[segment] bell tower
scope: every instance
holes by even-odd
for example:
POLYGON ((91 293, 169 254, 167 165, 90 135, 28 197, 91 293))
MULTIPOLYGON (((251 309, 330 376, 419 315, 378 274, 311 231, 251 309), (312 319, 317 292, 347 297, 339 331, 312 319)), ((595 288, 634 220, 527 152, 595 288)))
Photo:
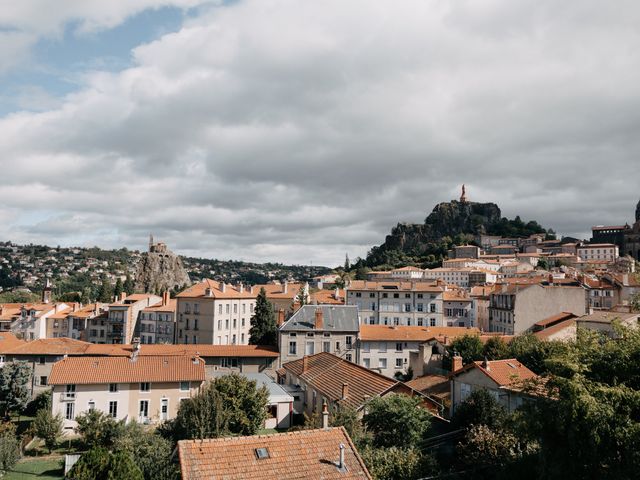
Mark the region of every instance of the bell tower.
POLYGON ((460 199, 460 203, 465 203, 467 202, 466 193, 466 188, 464 183, 462 186, 462 190, 460 199))

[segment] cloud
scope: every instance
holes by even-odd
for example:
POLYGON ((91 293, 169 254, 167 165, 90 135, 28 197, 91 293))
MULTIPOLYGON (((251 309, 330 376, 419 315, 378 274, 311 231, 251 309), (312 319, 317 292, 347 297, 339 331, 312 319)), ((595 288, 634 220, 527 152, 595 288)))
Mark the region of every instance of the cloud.
MULTIPOLYGON (((422 221, 435 204, 458 196, 460 183, 466 183, 471 200, 497 202, 505 215, 534 219, 565 234, 585 236, 592 224, 630 221, 636 201, 640 146, 637 130, 640 121, 639 4, 628 1, 612 6, 589 0, 571 2, 487 0, 483 1, 409 0, 402 2, 355 1, 297 2, 290 0, 248 0, 202 10, 178 29, 132 51, 135 66, 117 73, 96 70, 85 72, 81 89, 41 112, 18 112, 0 119, 0 168, 9 174, 2 180, 0 217, 15 218, 38 210, 38 220, 3 222, 0 235, 16 241, 144 247, 149 230, 177 251, 195 255, 318 264, 340 264, 346 251, 353 258, 380 242, 397 221, 422 221)), ((103 12, 101 2, 89 3, 81 10, 63 8, 47 21, 24 11, 6 13, 12 22, 33 30, 51 31, 67 19, 81 17, 82 29, 107 28, 151 2, 116 2, 103 12)), ((185 8, 196 2, 171 2, 185 8)))

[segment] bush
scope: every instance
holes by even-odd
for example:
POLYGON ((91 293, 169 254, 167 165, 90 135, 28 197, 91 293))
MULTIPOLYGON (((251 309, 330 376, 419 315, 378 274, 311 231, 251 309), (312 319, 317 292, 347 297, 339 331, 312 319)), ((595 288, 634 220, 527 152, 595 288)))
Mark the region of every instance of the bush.
POLYGON ((27 404, 25 411, 25 415, 34 416, 38 411, 42 409, 51 410, 51 401, 52 395, 51 390, 46 390, 39 394, 27 404))
POLYGON ((381 447, 411 447, 421 440, 429 428, 431 416, 429 412, 420 406, 420 398, 399 394, 391 394, 384 397, 373 398, 367 405, 367 413, 363 419, 363 423, 372 434, 374 445, 381 447))
POLYGON ((112 446, 125 427, 124 428, 123 422, 119 422, 101 411, 93 409, 76 417, 77 426, 75 431, 82 436, 85 444, 90 448, 101 446, 108 448, 112 446))
POLYGON ((62 434, 63 417, 59 414, 53 416, 49 410, 43 409, 38 411, 34 420, 33 425, 36 435, 44 440, 47 449, 51 452, 56 445, 58 437, 62 434))
POLYGON ((12 432, 11 429, 7 428, 0 433, 0 473, 8 471, 16 464, 20 457, 20 441, 15 435, 15 427, 12 432))
POLYGON ((369 446, 363 448, 360 452, 363 460, 373 478, 377 480, 411 480, 420 478, 437 473, 438 470, 436 461, 430 455, 422 453, 418 449, 414 448, 403 449, 395 447, 385 448, 377 448, 369 446))
POLYGON ((507 417, 507 412, 486 389, 481 389, 475 391, 463 402, 458 405, 451 420, 451 425, 454 429, 467 428, 473 425, 486 425, 490 427, 499 427, 503 425, 507 417))
POLYGON ((129 454, 125 452, 120 452, 113 454, 104 448, 99 447, 93 449, 82 455, 67 475, 68 480, 144 480, 142 473, 129 454))

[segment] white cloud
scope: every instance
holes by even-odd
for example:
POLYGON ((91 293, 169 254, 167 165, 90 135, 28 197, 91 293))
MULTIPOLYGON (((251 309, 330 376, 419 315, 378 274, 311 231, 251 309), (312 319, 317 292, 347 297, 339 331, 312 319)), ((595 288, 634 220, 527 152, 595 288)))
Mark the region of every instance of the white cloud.
MULTIPOLYGON (((537 220, 566 234, 585 234, 591 224, 630 220, 638 193, 632 180, 638 176, 640 79, 638 23, 640 6, 630 1, 612 6, 593 1, 551 2, 408 0, 403 2, 251 0, 203 11, 179 30, 133 50, 135 66, 119 73, 87 72, 84 87, 55 107, 39 113, 22 112, 0 119, 0 168, 9 174, 0 191, 0 211, 29 212, 46 205, 47 219, 26 225, 7 222, 0 226, 0 237, 53 244, 82 242, 143 247, 150 229, 180 252, 222 257, 297 262, 340 263, 348 250, 352 258, 378 243, 398 220, 422 221, 435 203, 454 197, 464 181, 473 200, 497 202, 507 215, 537 220)), ((47 22, 23 10, 4 13, 11 22, 33 30, 52 31, 68 19, 82 17, 82 28, 107 28, 151 2, 116 2, 103 11, 98 1, 76 8, 67 3, 47 22)))

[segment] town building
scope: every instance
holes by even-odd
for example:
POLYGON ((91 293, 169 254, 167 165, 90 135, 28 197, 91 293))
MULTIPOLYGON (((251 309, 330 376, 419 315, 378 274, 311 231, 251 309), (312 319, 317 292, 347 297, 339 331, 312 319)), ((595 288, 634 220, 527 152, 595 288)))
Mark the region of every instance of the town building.
POLYGON ((281 309, 278 317, 281 323, 279 327, 279 344, 281 363, 297 360, 305 355, 311 355, 321 352, 332 353, 349 361, 356 361, 356 347, 359 329, 358 308, 354 305, 305 305, 294 313, 288 321, 284 322, 284 313, 281 309))
POLYGON ((150 294, 134 294, 128 295, 124 292, 119 300, 109 305, 107 316, 105 323, 106 329, 106 336, 104 341, 99 337, 92 336, 90 330, 89 341, 95 343, 128 344, 133 341, 134 335, 140 312, 144 309, 150 306, 161 302, 162 298, 156 295, 150 294))
POLYGON ((443 310, 444 314, 443 321, 443 325, 449 327, 474 327, 472 311, 472 300, 464 290, 460 289, 447 289, 443 294, 443 310))
POLYGON ((170 344, 175 342, 175 317, 177 305, 177 299, 169 299, 169 292, 165 291, 162 297, 162 302, 145 308, 140 312, 135 332, 135 336, 139 338, 142 344, 170 344))
POLYGON ((268 480, 320 479, 327 480, 372 480, 370 475, 356 448, 343 427, 331 428, 326 428, 273 434, 198 440, 182 440, 178 442, 178 451, 182 480, 219 479, 268 480))
POLYGON ((575 319, 578 329, 582 328, 603 333, 615 339, 619 334, 616 330, 617 326, 621 327, 634 329, 638 328, 638 322, 640 314, 636 312, 626 311, 608 311, 601 310, 590 312, 589 314, 581 316, 575 319))
POLYGON ((346 305, 357 305, 362 324, 421 326, 443 326, 443 309, 442 296, 446 286, 423 282, 361 281, 351 281, 346 288, 346 305))
POLYGON ((454 364, 456 368, 451 377, 451 416, 453 416, 458 406, 463 402, 476 390, 485 389, 503 406, 511 413, 527 401, 535 398, 535 393, 526 391, 529 384, 534 388, 534 382, 539 381, 539 377, 516 359, 510 359, 490 361, 476 361, 462 367, 460 357, 454 357, 454 364))
POLYGON ((577 247, 576 252, 580 260, 587 262, 594 261, 615 262, 619 256, 619 248, 617 245, 609 243, 593 243, 589 244, 582 244, 577 247))
POLYGON ((205 279, 181 292, 176 296, 177 302, 177 327, 176 343, 185 344, 234 345, 248 345, 249 339, 250 319, 254 311, 257 293, 256 289, 246 289, 242 284, 237 287, 209 279, 205 279))
POLYGON ((157 423, 175 418, 181 400, 191 397, 197 393, 205 379, 204 363, 199 357, 173 356, 139 356, 135 354, 131 357, 94 357, 88 356, 64 358, 53 366, 49 382, 52 387, 52 414, 62 414, 64 420, 63 428, 70 433, 77 425, 75 419, 78 414, 96 409, 117 420, 134 421, 145 424, 157 423))
POLYGON ((536 322, 561 312, 568 312, 578 315, 583 315, 586 311, 586 295, 584 287, 568 286, 550 282, 545 284, 541 283, 529 283, 523 284, 515 283, 499 285, 491 294, 489 312, 489 332, 496 332, 512 335, 528 331, 536 322))

